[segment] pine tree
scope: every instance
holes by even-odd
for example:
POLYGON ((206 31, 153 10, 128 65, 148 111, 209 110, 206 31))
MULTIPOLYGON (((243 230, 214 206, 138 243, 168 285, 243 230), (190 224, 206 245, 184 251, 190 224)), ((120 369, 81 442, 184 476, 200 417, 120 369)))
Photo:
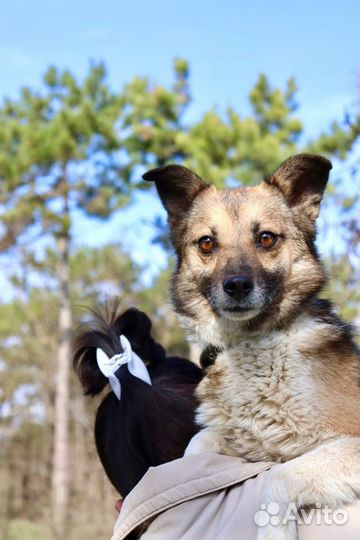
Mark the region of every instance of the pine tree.
POLYGON ((130 195, 130 182, 126 168, 122 166, 118 155, 121 145, 115 126, 121 110, 119 98, 110 91, 106 81, 106 72, 103 64, 92 66, 85 80, 80 84, 70 72, 50 68, 45 75, 41 92, 23 87, 19 101, 6 100, 0 112, 0 177, 1 181, 0 202, 2 206, 0 249, 4 252, 23 246, 36 251, 42 248, 34 243, 42 239, 42 244, 56 245, 55 275, 59 305, 59 338, 57 350, 57 366, 55 372, 55 405, 52 482, 53 521, 56 534, 61 536, 65 533, 69 488, 68 424, 69 378, 72 319, 70 300, 70 285, 71 281, 69 259, 73 228, 73 218, 76 212, 92 216, 106 217, 112 211, 128 203, 130 195))

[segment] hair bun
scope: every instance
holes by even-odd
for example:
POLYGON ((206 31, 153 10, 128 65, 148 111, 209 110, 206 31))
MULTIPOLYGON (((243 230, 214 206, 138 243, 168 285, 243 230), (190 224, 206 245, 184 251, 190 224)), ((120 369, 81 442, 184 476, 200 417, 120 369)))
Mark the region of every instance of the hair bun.
POLYGON ((133 349, 142 359, 146 363, 150 365, 158 363, 164 360, 166 356, 165 351, 161 345, 155 341, 151 334, 152 323, 149 317, 143 312, 135 308, 130 308, 114 321, 114 328, 118 335, 124 334, 130 342, 133 349))
POLYGON ((108 379, 103 375, 97 364, 96 349, 101 348, 110 357, 123 351, 120 342, 120 335, 125 335, 129 341, 133 349, 144 362, 151 366, 165 360, 165 352, 162 346, 155 341, 151 334, 152 322, 146 314, 135 308, 131 308, 120 314, 118 302, 114 302, 111 306, 106 309, 104 314, 97 312, 93 312, 94 317, 92 321, 81 325, 73 340, 73 365, 86 395, 94 396, 102 391, 108 383, 108 379))

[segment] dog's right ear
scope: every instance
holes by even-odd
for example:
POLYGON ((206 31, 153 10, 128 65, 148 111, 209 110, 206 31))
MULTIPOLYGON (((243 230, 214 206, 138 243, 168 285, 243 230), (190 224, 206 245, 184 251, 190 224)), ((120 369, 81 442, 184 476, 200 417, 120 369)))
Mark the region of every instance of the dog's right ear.
POLYGON ((271 177, 264 180, 269 184, 273 186, 282 193, 291 209, 296 220, 302 230, 308 232, 311 236, 315 236, 315 222, 318 216, 321 202, 328 180, 330 171, 332 167, 331 163, 325 157, 305 153, 293 156, 283 162, 271 177))
POLYGON ((200 192, 209 187, 209 184, 205 183, 200 177, 185 167, 178 165, 169 165, 162 167, 156 168, 149 171, 143 175, 143 179, 147 181, 154 181, 160 198, 164 206, 168 213, 170 226, 174 226, 178 220, 182 218, 189 209, 195 199, 200 192))

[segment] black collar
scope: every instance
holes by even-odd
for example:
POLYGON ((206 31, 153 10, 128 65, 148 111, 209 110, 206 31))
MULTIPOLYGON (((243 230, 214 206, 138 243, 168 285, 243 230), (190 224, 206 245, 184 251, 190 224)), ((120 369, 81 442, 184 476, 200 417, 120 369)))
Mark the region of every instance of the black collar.
POLYGON ((212 364, 214 364, 217 356, 223 349, 219 347, 217 347, 213 345, 208 345, 202 352, 200 356, 200 365, 205 372, 212 364))

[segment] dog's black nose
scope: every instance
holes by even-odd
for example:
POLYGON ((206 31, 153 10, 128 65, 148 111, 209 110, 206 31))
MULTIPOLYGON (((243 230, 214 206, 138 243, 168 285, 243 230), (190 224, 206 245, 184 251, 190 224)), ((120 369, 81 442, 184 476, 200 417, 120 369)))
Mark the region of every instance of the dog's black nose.
POLYGON ((228 278, 224 280, 223 285, 224 291, 232 297, 238 301, 242 300, 244 298, 252 291, 254 286, 253 281, 249 277, 240 275, 236 275, 228 278))

